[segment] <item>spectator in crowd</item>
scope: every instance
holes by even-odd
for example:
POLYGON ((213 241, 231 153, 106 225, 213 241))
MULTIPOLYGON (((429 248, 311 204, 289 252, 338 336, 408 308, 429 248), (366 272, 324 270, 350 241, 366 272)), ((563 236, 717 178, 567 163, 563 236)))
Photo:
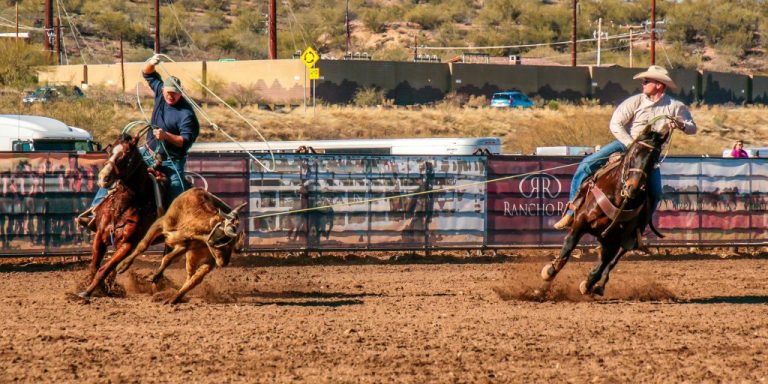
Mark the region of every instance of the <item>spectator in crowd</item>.
POLYGON ((731 157, 736 158, 749 158, 749 154, 743 149, 743 141, 739 140, 734 145, 731 152, 731 157))

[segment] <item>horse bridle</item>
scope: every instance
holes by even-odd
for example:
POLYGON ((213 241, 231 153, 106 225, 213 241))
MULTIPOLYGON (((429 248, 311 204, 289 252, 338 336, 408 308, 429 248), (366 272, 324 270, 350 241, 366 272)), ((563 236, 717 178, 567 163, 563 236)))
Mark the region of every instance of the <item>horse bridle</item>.
MULTIPOLYGON (((133 174, 137 171, 138 167, 132 166, 135 160, 138 156, 140 159, 140 155, 138 155, 138 148, 136 148, 136 153, 133 153, 126 163, 125 167, 129 173, 122 179, 125 180, 129 179, 133 174)), ((108 164, 112 166, 112 171, 115 174, 116 178, 120 178, 121 174, 120 168, 117 165, 111 156, 107 161, 107 165, 108 164)))
MULTIPOLYGON (((638 168, 632 168, 626 169, 622 168, 621 181, 623 186, 621 192, 621 198, 629 198, 629 193, 627 190, 627 175, 633 173, 641 173, 641 181, 648 178, 648 174, 644 169, 638 168)), ((636 144, 641 145, 648 148, 653 152, 660 152, 660 148, 657 148, 645 142, 641 141, 636 141, 636 144)), ((631 156, 628 152, 626 156, 631 156)))

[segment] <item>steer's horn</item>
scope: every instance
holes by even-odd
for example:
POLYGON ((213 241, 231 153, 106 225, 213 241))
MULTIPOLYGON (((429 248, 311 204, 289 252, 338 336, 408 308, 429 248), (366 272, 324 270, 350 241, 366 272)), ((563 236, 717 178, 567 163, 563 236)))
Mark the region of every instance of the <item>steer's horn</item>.
POLYGON ((240 209, 241 209, 247 205, 247 202, 244 202, 234 208, 230 213, 226 215, 229 218, 234 220, 237 216, 239 213, 240 209))

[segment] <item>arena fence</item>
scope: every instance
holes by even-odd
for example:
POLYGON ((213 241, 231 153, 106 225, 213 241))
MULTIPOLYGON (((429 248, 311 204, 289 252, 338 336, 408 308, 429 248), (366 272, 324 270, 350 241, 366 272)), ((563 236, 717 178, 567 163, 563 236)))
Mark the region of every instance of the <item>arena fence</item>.
MULTIPOLYGON (((247 251, 301 250, 306 251, 345 250, 436 250, 458 248, 559 247, 564 233, 550 229, 565 207, 572 174, 579 157, 489 156, 404 156, 277 154, 273 165, 267 157, 262 158, 275 171, 269 172, 243 154, 192 154, 187 165, 196 186, 203 186, 233 205, 247 200, 249 209, 243 215, 247 237, 247 251)), ((655 219, 656 226, 666 237, 661 240, 649 235, 649 244, 659 246, 701 246, 764 245, 768 215, 768 163, 763 159, 680 158, 667 158, 662 165, 664 195, 655 219)), ((3 256, 81 254, 90 250, 91 235, 74 224, 74 217, 88 207, 97 187, 95 178, 105 158, 104 154, 0 153, 0 252, 3 256)))

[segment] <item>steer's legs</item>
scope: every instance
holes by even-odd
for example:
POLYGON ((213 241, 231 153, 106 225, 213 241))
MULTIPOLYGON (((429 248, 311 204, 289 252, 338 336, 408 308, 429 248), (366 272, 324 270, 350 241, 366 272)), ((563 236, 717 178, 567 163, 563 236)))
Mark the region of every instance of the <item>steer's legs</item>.
POLYGON ((208 250, 190 250, 187 256, 187 279, 176 295, 172 299, 167 302, 170 304, 175 304, 179 303, 184 295, 200 283, 203 279, 213 268, 211 264, 200 259, 200 255, 207 259, 208 250))
POLYGON ((546 281, 552 281, 555 277, 562 269, 570 258, 571 254, 577 245, 584 233, 574 225, 569 229, 565 238, 563 246, 559 255, 553 261, 546 265, 544 267, 541 272, 542 279, 546 281))
POLYGON ((164 270, 180 255, 184 253, 187 249, 186 245, 178 244, 168 253, 164 256, 159 267, 156 271, 151 278, 152 283, 156 283, 163 275, 164 270))

